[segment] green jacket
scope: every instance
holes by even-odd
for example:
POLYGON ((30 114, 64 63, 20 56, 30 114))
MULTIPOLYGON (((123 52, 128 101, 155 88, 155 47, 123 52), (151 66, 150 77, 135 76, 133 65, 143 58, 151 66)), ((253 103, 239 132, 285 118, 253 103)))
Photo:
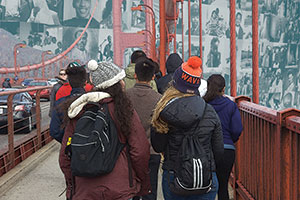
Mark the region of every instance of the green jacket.
MULTIPOLYGON (((133 87, 135 85, 136 81, 134 77, 135 71, 135 63, 130 63, 126 69, 125 68, 126 77, 124 78, 125 84, 125 86, 126 90, 133 87)), ((150 83, 151 86, 153 90, 155 90, 157 93, 157 88, 156 84, 154 80, 153 79, 150 83)))

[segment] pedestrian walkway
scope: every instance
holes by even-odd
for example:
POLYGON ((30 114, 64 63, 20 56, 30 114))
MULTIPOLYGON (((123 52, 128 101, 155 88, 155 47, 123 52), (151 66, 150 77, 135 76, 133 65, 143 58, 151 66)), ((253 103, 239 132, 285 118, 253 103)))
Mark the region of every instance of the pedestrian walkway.
MULTIPOLYGON (((60 145, 54 141, 47 145, 20 164, 21 166, 17 166, 18 170, 13 169, 9 173, 4 175, 4 178, 10 178, 18 180, 7 180, 8 187, 12 187, 0 196, 0 200, 14 200, 18 199, 23 200, 65 200, 65 194, 62 194, 59 198, 59 196, 65 189, 64 177, 59 167, 58 160, 59 149, 60 145)), ((2 178, 1 176, 0 182, 2 178)))
MULTIPOLYGON (((64 177, 59 167, 58 161, 58 157, 60 145, 55 141, 53 141, 47 145, 17 166, 12 170, 0 178, 0 200, 18 200, 16 199, 25 200, 65 200, 65 193, 63 193, 65 189, 64 177), (63 194, 60 196, 62 192, 63 194)), ((157 200, 163 200, 162 194, 160 186, 161 180, 161 176, 159 176, 159 189, 158 193, 159 197, 157 200)))
MULTIPOLYGON (((59 145, 56 141, 52 141, 40 150, 18 165, 16 167, 0 178, 0 200, 65 200, 65 192, 64 194, 65 186, 64 177, 59 167, 58 160, 60 144, 59 145)), ((161 176, 162 172, 160 169, 158 179, 158 196, 157 200, 163 200, 163 197, 161 187, 161 176)), ((233 199, 232 188, 230 188, 230 199, 233 199)))

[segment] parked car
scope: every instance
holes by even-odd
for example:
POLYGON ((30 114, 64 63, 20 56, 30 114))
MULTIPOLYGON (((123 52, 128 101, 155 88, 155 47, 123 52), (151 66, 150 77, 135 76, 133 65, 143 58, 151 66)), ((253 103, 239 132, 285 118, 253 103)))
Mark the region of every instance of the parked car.
MULTIPOLYGON (((21 93, 15 94, 13 100, 13 114, 14 126, 14 130, 19 130, 19 132, 31 132, 34 127, 36 126, 36 104, 31 97, 27 92, 23 92, 21 93)), ((2 95, 4 96, 0 96, 0 132, 3 133, 7 133, 7 126, 8 122, 7 115, 7 103, 8 95, 2 95)), ((0 92, 7 91, 18 90, 15 88, 9 88, 5 89, 1 89, 0 92)))
POLYGON ((26 78, 28 79, 24 79, 21 84, 21 85, 25 87, 29 85, 28 84, 32 81, 34 81, 34 79, 32 78, 26 78))
POLYGON ((50 78, 52 79, 48 79, 48 82, 51 83, 49 84, 53 86, 54 85, 59 81, 55 78, 50 78))
MULTIPOLYGON (((48 81, 44 80, 37 80, 33 81, 29 83, 27 88, 30 88, 40 86, 50 86, 50 83, 48 81)), ((40 98, 44 98, 48 100, 50 100, 50 97, 51 89, 45 89, 43 90, 42 90, 40 94, 40 98)), ((28 92, 32 98, 35 98, 36 94, 37 91, 30 91, 28 92)))

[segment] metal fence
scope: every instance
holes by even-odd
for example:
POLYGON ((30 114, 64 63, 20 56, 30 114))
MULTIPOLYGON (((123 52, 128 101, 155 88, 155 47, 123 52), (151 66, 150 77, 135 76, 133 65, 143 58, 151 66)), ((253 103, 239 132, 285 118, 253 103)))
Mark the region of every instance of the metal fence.
POLYGON ((281 111, 277 111, 250 102, 250 98, 243 96, 235 98, 238 104, 243 122, 244 130, 237 145, 236 157, 236 161, 232 176, 231 182, 234 187, 234 199, 300 199, 300 189, 298 180, 299 176, 300 168, 298 156, 300 151, 300 111, 295 109, 288 109, 281 111))
POLYGON ((49 134, 49 125, 42 127, 41 124, 41 113, 44 112, 44 108, 41 108, 40 103, 40 95, 41 91, 47 89, 51 88, 49 85, 45 87, 38 87, 27 89, 21 89, 1 92, 0 96, 8 95, 7 102, 5 106, 6 111, 1 114, 0 118, 3 118, 7 120, 6 124, 1 126, 0 129, 6 131, 0 135, 2 142, 7 139, 7 143, 0 150, 0 177, 21 162, 41 148, 43 146, 47 144, 52 140, 49 134), (16 106, 13 101, 13 97, 17 94, 23 92, 36 91, 35 100, 35 112, 28 117, 21 119, 14 119, 15 110, 14 109, 16 106), (22 121, 27 121, 31 123, 26 126, 15 128, 17 124, 22 121), (16 140, 16 134, 27 132, 26 131, 30 132, 16 140), (29 126, 37 128, 28 130, 29 126), (33 117, 36 120, 28 120, 33 117))

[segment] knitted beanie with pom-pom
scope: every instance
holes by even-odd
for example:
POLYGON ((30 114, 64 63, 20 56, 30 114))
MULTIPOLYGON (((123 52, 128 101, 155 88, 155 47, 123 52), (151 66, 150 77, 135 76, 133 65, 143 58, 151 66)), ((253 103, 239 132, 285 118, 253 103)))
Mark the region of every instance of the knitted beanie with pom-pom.
POLYGON ((92 60, 88 62, 88 68, 90 71, 90 75, 91 81, 94 86, 95 87, 101 89, 105 89, 117 83, 125 77, 125 71, 113 63, 111 62, 100 62, 98 63, 94 60, 92 60))
POLYGON ((190 93, 199 95, 199 93, 198 89, 201 83, 202 69, 201 70, 202 63, 202 59, 196 56, 194 56, 189 58, 187 62, 183 63, 175 72, 173 78, 173 86, 178 90, 184 93, 190 93))

